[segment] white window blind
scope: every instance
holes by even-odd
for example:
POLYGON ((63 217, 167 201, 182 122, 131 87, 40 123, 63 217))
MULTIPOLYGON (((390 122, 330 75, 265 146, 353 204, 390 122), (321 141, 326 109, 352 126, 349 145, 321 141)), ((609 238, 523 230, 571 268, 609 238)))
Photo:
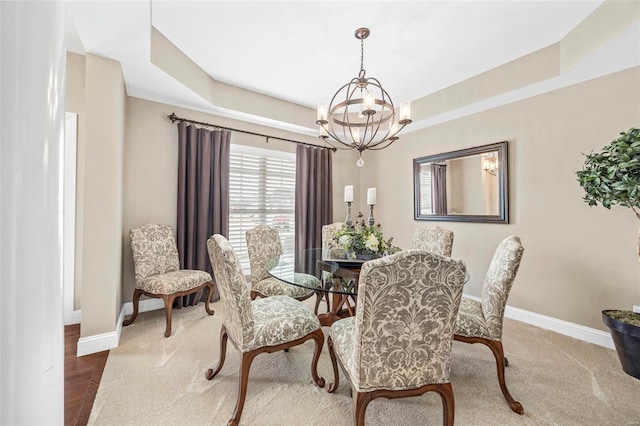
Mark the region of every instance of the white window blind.
POLYGON ((420 193, 420 198, 419 202, 420 212, 421 215, 433 213, 432 212, 431 179, 432 173, 432 167, 430 163, 426 164, 422 164, 420 167, 419 177, 420 193))
POLYGON ((229 208, 229 241, 237 255, 245 274, 250 273, 245 234, 247 230, 259 225, 270 225, 279 231, 283 252, 283 260, 292 265, 294 260, 295 204, 295 154, 231 144, 230 155, 229 208))

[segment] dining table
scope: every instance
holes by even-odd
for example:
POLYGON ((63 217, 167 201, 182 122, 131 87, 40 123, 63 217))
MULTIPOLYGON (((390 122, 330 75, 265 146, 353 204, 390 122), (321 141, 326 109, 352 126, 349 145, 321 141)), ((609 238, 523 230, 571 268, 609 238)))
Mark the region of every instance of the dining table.
POLYGON ((355 310, 357 299, 358 282, 361 268, 366 260, 350 259, 335 259, 322 257, 322 249, 309 249, 296 253, 295 257, 298 261, 291 261, 291 258, 280 256, 270 259, 267 263, 267 271, 271 276, 291 285, 307 288, 320 294, 327 304, 327 312, 318 314, 318 318, 322 326, 330 326, 334 322, 342 318, 355 315, 355 310), (295 278, 298 273, 303 273, 316 276, 320 281, 320 287, 313 286, 310 280, 300 280, 295 278))
MULTIPOLYGON (((267 261, 267 271, 269 275, 291 285, 306 288, 320 294, 327 303, 327 312, 318 314, 318 318, 322 326, 330 326, 339 319, 355 315, 355 311, 357 303, 358 283, 362 266, 367 260, 356 259, 324 258, 322 248, 304 250, 296 253, 292 261, 291 257, 277 256, 267 261), (311 280, 301 280, 295 276, 300 273, 315 275, 320 281, 320 287, 314 286, 311 280)), ((469 281, 470 275, 466 270, 465 283, 469 281)))

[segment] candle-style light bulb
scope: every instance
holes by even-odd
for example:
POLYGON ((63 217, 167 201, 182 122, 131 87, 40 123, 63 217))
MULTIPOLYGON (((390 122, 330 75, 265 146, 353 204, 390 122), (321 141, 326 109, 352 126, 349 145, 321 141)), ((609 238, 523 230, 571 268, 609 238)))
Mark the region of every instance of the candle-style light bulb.
POLYGON ((363 109, 362 113, 366 115, 371 115, 375 114, 375 98, 371 92, 367 91, 366 90, 364 97, 363 102, 363 109))
POLYGON ((402 102, 400 103, 399 112, 399 123, 402 124, 406 124, 411 123, 411 113, 410 102, 402 102))
POLYGON ((353 138, 354 143, 358 144, 361 142, 360 135, 360 130, 359 128, 355 128, 351 130, 352 140, 353 138))
POLYGON ((317 123, 320 124, 327 121, 327 108, 325 103, 320 103, 318 104, 317 113, 317 123))

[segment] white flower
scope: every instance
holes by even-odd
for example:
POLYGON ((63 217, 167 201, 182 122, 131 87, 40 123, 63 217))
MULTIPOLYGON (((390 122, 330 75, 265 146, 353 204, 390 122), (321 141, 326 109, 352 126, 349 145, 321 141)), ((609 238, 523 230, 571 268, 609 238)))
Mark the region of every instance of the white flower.
POLYGON ((365 245, 368 249, 373 251, 377 251, 378 249, 379 242, 377 238, 372 233, 367 239, 365 243, 365 245))
POLYGON ((340 236, 338 241, 341 247, 345 248, 349 248, 351 244, 351 236, 347 235, 343 235, 341 236, 340 236))

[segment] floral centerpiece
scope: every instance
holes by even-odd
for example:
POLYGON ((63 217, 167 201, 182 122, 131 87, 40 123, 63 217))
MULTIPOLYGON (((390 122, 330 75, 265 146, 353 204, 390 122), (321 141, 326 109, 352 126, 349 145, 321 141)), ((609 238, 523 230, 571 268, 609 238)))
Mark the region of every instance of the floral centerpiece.
POLYGON ((355 259, 368 260, 399 252, 402 249, 392 244, 393 237, 385 239, 382 232, 380 224, 376 224, 372 226, 365 224, 363 214, 359 213, 354 225, 344 227, 333 235, 333 240, 330 247, 338 252, 341 258, 348 259, 355 259))

